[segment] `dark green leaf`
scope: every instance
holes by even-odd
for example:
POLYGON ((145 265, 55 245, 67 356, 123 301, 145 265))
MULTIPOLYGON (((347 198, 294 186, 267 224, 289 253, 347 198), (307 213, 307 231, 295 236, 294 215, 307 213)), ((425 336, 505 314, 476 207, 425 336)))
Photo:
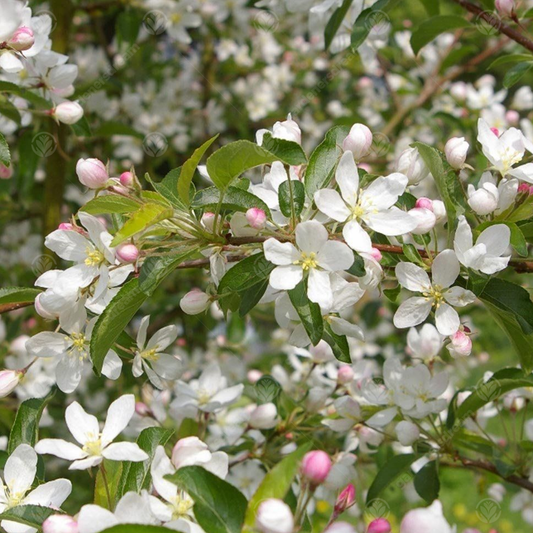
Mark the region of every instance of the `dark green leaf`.
MULTIPOLYGON (((229 186, 225 192, 221 208, 226 209, 244 212, 251 208, 256 207, 263 210, 270 217, 270 211, 267 205, 259 198, 253 194, 239 188, 229 186)), ((220 191, 215 187, 211 187, 198 191, 194 198, 192 208, 197 208, 214 207, 218 205, 220 197, 220 191)))
POLYGON ((340 7, 336 9, 331 17, 328 22, 325 29, 325 46, 326 50, 329 48, 343 21, 347 13, 353 2, 353 0, 344 0, 340 7))
POLYGON ((298 314, 303 325, 313 345, 317 345, 322 338, 324 329, 323 318, 319 305, 310 301, 307 295, 307 284, 306 280, 302 280, 296 287, 288 292, 289 297, 298 314))
POLYGON ((303 183, 297 180, 286 180, 279 185, 278 193, 280 209, 283 215, 287 217, 291 217, 294 209, 294 216, 298 217, 301 213, 303 209, 305 200, 305 191, 303 183))
POLYGON ((181 210, 186 210, 187 206, 183 203, 178 195, 178 184, 181 171, 181 167, 179 167, 170 171, 161 182, 153 184, 154 188, 164 197, 171 202, 174 207, 181 210))
POLYGON ((465 18, 461 16, 449 15, 439 15, 423 21, 413 33, 411 37, 411 46, 415 54, 416 54, 426 45, 443 33, 462 28, 470 27, 471 23, 465 18))
POLYGON ((26 288, 22 287, 9 287, 0 289, 0 314, 4 312, 10 311, 33 304, 36 297, 41 291, 37 289, 26 288))
POLYGON ((103 196, 99 196, 88 201, 80 210, 93 215, 116 213, 121 214, 130 213, 138 210, 141 204, 138 202, 129 198, 117 195, 107 195, 103 196))
POLYGON ((516 84, 523 76, 533 68, 533 62, 524 62, 516 65, 507 71, 503 79, 503 85, 505 88, 509 88, 516 84))
POLYGON ((370 7, 362 11, 356 21, 352 29, 351 42, 352 49, 355 51, 366 39, 371 30, 377 25, 387 23, 389 22, 389 18, 386 13, 399 1, 397 0, 379 0, 370 7))
POLYGON ((165 477, 184 490, 191 496, 195 503, 193 508, 195 517, 200 526, 208 533, 241 533, 244 521, 247 505, 247 500, 237 488, 199 466, 187 466, 177 470, 175 474, 165 477))
POLYGON ((379 497, 382 492, 399 478, 403 485, 406 479, 411 477, 411 473, 410 468, 412 464, 418 457, 414 454, 404 454, 395 456, 391 459, 381 468, 368 491, 366 502, 367 506, 372 503, 372 501, 379 497))
POLYGON ((0 81, 0 92, 6 92, 17 95, 25 99, 40 109, 46 109, 48 110, 54 107, 53 103, 28 89, 22 87, 10 82, 4 81, 0 81))
POLYGON ((439 0, 420 0, 426 10, 428 15, 432 17, 439 15, 440 11, 439 0))
POLYGON ((55 509, 37 505, 19 505, 3 511, 5 512, 0 513, 0 521, 6 520, 16 522, 33 528, 40 529, 43 522, 50 516, 59 512, 55 509))
POLYGON ((274 155, 281 161, 288 165, 297 166, 307 163, 307 157, 301 145, 293 141, 286 140, 273 137, 271 133, 269 131, 263 135, 262 147, 264 148, 274 155))
POLYGON ((427 503, 431 503, 438 498, 440 487, 440 483, 438 473, 438 467, 437 462, 433 460, 424 465, 416 474, 414 478, 414 485, 417 492, 427 503))
POLYGON ((499 57, 492 62, 487 69, 491 69, 494 67, 506 64, 513 63, 517 63, 527 61, 533 61, 533 55, 529 54, 508 54, 499 57))
POLYGON ((143 20, 135 10, 124 10, 119 12, 116 22, 116 37, 120 48, 124 44, 132 46, 135 42, 139 33, 142 21, 143 20))
POLYGON ((323 337, 326 342, 330 345, 337 360, 346 363, 351 363, 351 358, 349 345, 346 336, 342 335, 338 335, 333 332, 329 324, 326 321, 325 325, 325 329, 323 337))

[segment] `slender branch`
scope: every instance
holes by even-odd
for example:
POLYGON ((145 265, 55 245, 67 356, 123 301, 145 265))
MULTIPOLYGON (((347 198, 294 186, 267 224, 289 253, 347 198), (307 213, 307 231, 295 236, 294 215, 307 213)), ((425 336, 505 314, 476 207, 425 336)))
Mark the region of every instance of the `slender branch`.
POLYGON ((505 35, 525 48, 533 53, 533 41, 528 38, 522 33, 514 28, 504 23, 500 18, 478 6, 466 0, 452 0, 456 3, 468 11, 486 22, 500 33, 505 35))

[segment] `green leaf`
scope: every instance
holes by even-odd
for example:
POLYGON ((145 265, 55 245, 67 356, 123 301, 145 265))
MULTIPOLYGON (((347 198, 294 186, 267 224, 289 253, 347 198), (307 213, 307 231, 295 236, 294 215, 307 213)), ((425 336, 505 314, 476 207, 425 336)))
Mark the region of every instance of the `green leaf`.
POLYGON ((265 293, 267 289, 270 281, 266 279, 243 291, 240 295, 241 301, 239 309, 239 313, 242 318, 251 311, 259 302, 265 293))
MULTIPOLYGON (((8 100, 2 100, 0 97, 0 113, 6 117, 10 120, 14 122, 19 126, 21 125, 21 116, 19 111, 17 107, 8 100)), ((2 143, 1 140, 3 136, 0 133, 0 150, 1 152, 1 147, 2 143)))
POLYGON ((9 287, 0 289, 0 314, 5 312, 10 311, 33 304, 36 297, 41 291, 37 289, 26 288, 22 287, 9 287))
POLYGON ((305 189, 303 183, 297 180, 286 180, 279 185, 278 193, 280 209, 283 215, 287 217, 291 217, 294 209, 294 214, 297 218, 301 213, 303 209, 305 200, 305 189))
POLYGON ((270 132, 266 132, 263 137, 262 146, 264 148, 277 157, 281 161, 288 165, 295 166, 301 165, 307 163, 307 157, 301 145, 293 141, 286 140, 273 137, 270 132))
POLYGON ((379 0, 370 7, 362 11, 358 17, 352 29, 351 45, 354 52, 365 40, 372 29, 377 25, 389 21, 389 17, 385 13, 393 7, 399 0, 379 0))
POLYGON ((88 201, 80 210, 93 215, 116 213, 121 214, 130 213, 138 210, 141 204, 138 202, 129 198, 117 195, 107 195, 103 196, 99 196, 88 201))
POLYGON ((438 497, 440 489, 440 483, 438 475, 438 469, 437 462, 433 460, 424 465, 416 474, 414 478, 414 485, 417 493, 421 497, 428 503, 432 503, 438 497))
POLYGON ((164 446, 172 436, 174 432, 172 429, 166 429, 158 427, 149 427, 142 431, 136 441, 139 447, 148 454, 149 459, 141 462, 123 462, 123 466, 121 479, 118 485, 118 491, 117 500, 124 494, 131 491, 139 493, 143 489, 149 489, 151 479, 150 468, 158 446, 164 446))
POLYGON ((507 71, 503 79, 503 85, 505 88, 509 88, 516 84, 521 78, 533 68, 533 62, 524 62, 516 65, 507 71))
POLYGON ((312 443, 307 443, 300 446, 294 451, 285 457, 270 470, 266 475, 250 500, 247 507, 245 521, 244 533, 254 530, 256 514, 258 508, 262 501, 269 498, 274 498, 283 500, 290 489, 292 483, 298 472, 302 458, 312 448, 312 443))
POLYGON ((358 254, 354 252, 354 262, 350 268, 347 272, 357 277, 364 277, 366 274, 364 259, 358 254))
POLYGON ((347 13, 353 2, 353 0, 344 0, 341 6, 336 9, 331 17, 328 22, 325 29, 325 49, 327 50, 330 46, 342 23, 347 13))
POLYGON ((95 130, 94 135, 98 137, 110 137, 114 135, 130 136, 142 140, 145 136, 130 126, 126 124, 118 122, 109 121, 103 123, 95 130))
POLYGON ((410 244, 404 244, 402 248, 404 254, 408 260, 408 261, 416 264, 422 266, 426 265, 425 264, 417 249, 414 245, 410 244))
POLYGON ((313 345, 317 345, 322 338, 324 329, 323 317, 319 305, 309 300, 307 294, 307 280, 302 280, 296 287, 288 292, 289 297, 298 314, 303 325, 313 345))
POLYGON ((24 401, 19 407, 10 433, 8 447, 8 453, 12 454, 15 449, 21 444, 27 444, 33 447, 37 443, 39 423, 44 409, 56 392, 54 387, 44 398, 32 398, 24 401))
POLYGON ((122 462, 118 461, 112 461, 104 459, 103 464, 106 472, 105 481, 101 468, 99 468, 96 477, 93 503, 106 509, 113 510, 119 498, 117 492, 122 472, 122 462), (107 479, 107 489, 109 490, 110 500, 110 503, 107 497, 106 482, 107 479))
POLYGON ((233 180, 234 180, 247 170, 261 165, 271 163, 280 159, 278 157, 255 143, 245 140, 239 140, 222 147, 210 156, 207 161, 207 171, 211 179, 217 188, 221 190, 226 190, 233 180))
POLYGON ((178 194, 178 185, 181 172, 181 167, 179 167, 170 171, 160 183, 153 183, 154 188, 176 208, 182 210, 186 210, 187 206, 182 201, 178 194))
POLYGON ((351 358, 349 344, 346 335, 338 335, 332 331, 330 326, 326 321, 325 325, 325 329, 323 337, 326 342, 330 345, 337 360, 346 363, 352 363, 351 358))
POLYGON ((441 34, 450 31, 462 28, 471 27, 471 23, 461 16, 449 15, 439 15, 423 21, 413 33, 411 37, 411 46, 415 54, 418 54, 421 49, 441 34))
MULTIPOLYGON (((268 206, 259 198, 253 194, 239 188, 229 186, 225 192, 221 206, 222 209, 226 209, 244 212, 251 208, 256 207, 262 209, 269 218, 271 215, 268 206)), ((198 191, 194 198, 192 207, 195 208, 215 207, 219 204, 220 192, 216 187, 211 187, 198 191)))
POLYGON ((185 162, 181 168, 181 171, 178 182, 178 195, 185 205, 190 205, 190 188, 194 174, 198 165, 205 153, 218 137, 218 134, 205 142, 201 147, 196 149, 191 157, 185 162))
POLYGON ((343 141, 349 132, 349 127, 343 126, 335 126, 327 132, 324 140, 317 147, 310 156, 309 163, 306 170, 304 181, 307 196, 311 199, 316 191, 327 186, 333 177, 335 169, 342 154, 341 146, 343 141))
POLYGON ((473 415, 485 405, 496 400, 498 398, 509 391, 524 387, 528 388, 533 386, 533 375, 524 373, 522 370, 515 368, 506 368, 495 373, 488 381, 477 386, 473 391, 456 410, 456 420, 455 427, 460 427, 461 423, 473 415))
POLYGON ((384 294, 391 302, 396 303, 401 292, 401 287, 402 286, 398 285, 394 288, 382 290, 384 294))
POLYGON ((52 109, 54 106, 52 102, 25 88, 17 85, 13 83, 5 81, 0 81, 0 92, 6 92, 17 95, 25 99, 40 109, 52 109))
POLYGON ((59 512, 55 509, 37 505, 19 505, 3 511, 0 515, 0 521, 6 520, 11 521, 35 528, 40 529, 43 522, 50 516, 59 512))
POLYGON ((494 67, 510 63, 516 63, 526 61, 533 61, 533 55, 529 54, 508 54, 499 57, 492 62, 487 69, 491 69, 494 67))
POLYGON ((195 517, 198 523, 207 533, 241 533, 247 506, 247 500, 237 488, 199 466, 187 466, 177 470, 175 474, 170 475, 165 477, 188 493, 195 502, 193 509, 195 517))
POLYGON ((11 162, 11 156, 9 148, 6 140, 3 134, 0 133, 0 162, 9 167, 11 162))
POLYGON ((439 15, 440 11, 439 0, 420 0, 427 12, 428 16, 433 17, 439 15))
POLYGON ((414 454, 404 454, 395 456, 388 461, 379 471, 371 486, 368 491, 366 501, 367 507, 374 500, 379 497, 382 492, 394 482, 405 475, 410 478, 411 474, 410 466, 418 457, 414 454))
POLYGON ((70 126, 76 136, 81 137, 92 137, 92 132, 89 123, 86 116, 84 116, 75 123, 70 126))
POLYGON ((116 25, 115 32, 119 48, 124 44, 130 46, 134 45, 139 33, 142 21, 143 20, 135 10, 126 10, 124 11, 120 11, 116 20, 116 25))
POLYGON ((417 148, 422 158, 426 164, 432 175, 440 195, 444 203, 447 215, 448 225, 448 240, 449 246, 453 242, 453 238, 458 221, 458 217, 464 213, 464 198, 459 179, 454 170, 448 163, 443 153, 432 147, 420 142, 415 142, 411 146, 417 148))
POLYGON ((149 227, 173 215, 173 211, 168 207, 158 203, 147 203, 134 212, 131 217, 116 234, 111 244, 113 248, 136 234, 145 230, 149 227))

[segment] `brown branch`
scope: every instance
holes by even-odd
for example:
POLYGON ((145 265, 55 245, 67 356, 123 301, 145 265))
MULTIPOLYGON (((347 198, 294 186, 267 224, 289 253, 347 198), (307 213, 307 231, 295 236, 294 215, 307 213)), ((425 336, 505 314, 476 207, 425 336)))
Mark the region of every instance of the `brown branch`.
POLYGON ((452 0, 456 3, 468 11, 486 22, 500 33, 505 35, 525 48, 533 53, 533 41, 532 41, 519 31, 503 22, 500 18, 478 6, 466 0, 452 0))
POLYGON ((533 493, 533 483, 527 478, 516 475, 504 476, 498 472, 497 468, 493 464, 480 460, 472 460, 464 458, 458 458, 461 464, 453 463, 447 463, 441 462, 440 464, 447 467, 458 468, 462 466, 474 470, 482 470, 493 474, 510 483, 518 486, 533 493))

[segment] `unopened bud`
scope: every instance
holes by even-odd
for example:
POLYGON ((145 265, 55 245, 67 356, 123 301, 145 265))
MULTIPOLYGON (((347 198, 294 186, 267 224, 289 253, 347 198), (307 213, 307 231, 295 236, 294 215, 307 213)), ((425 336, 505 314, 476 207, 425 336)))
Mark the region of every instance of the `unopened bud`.
POLYGON ((378 249, 374 247, 372 247, 370 252, 370 256, 375 260, 378 262, 380 262, 381 261, 383 257, 381 251, 378 249))
POLYGON ((201 220, 201 222, 204 227, 209 231, 213 232, 213 227, 215 216, 215 214, 211 212, 206 212, 202 215, 201 220))
POLYGON ((277 425, 278 421, 277 414, 277 410, 276 406, 272 403, 268 403, 257 406, 250 415, 249 424, 251 428, 258 429, 269 429, 273 428, 277 425))
POLYGON ((7 179, 11 178, 12 174, 13 174, 12 167, 8 167, 6 166, 2 163, 0 163, 0 179, 7 179))
POLYGON ((7 43, 12 49, 19 51, 25 51, 30 49, 33 45, 35 41, 34 35, 33 31, 29 28, 24 26, 20 26, 15 32, 12 36, 7 43))
POLYGON ((417 224, 416 228, 410 232, 417 235, 425 234, 433 229, 436 224, 437 219, 433 211, 425 208, 414 208, 408 211, 409 215, 416 220, 417 224))
POLYGON ((62 515, 58 514, 56 515, 52 515, 45 520, 42 525, 43 533, 79 533, 78 524, 75 519, 71 516, 67 515, 62 515))
POLYGON ((12 392, 13 392, 23 376, 23 372, 19 371, 11 370, 4 370, 0 372, 0 398, 8 396, 12 392))
POLYGON ((518 125, 518 124, 520 120, 520 115, 517 111, 513 110, 508 110, 506 113, 505 117, 508 123, 514 126, 518 125))
POLYGON ((316 450, 307 453, 302 460, 301 468, 301 472, 304 478, 312 484, 310 485, 318 485, 324 482, 328 475, 332 467, 332 463, 330 457, 326 452, 320 450, 316 450))
POLYGON ((192 315, 201 313, 206 310, 209 306, 211 301, 209 296, 204 292, 199 289, 194 289, 189 292, 181 299, 180 304, 181 309, 187 314, 192 315))
POLYGON ((417 199, 415 205, 416 208, 420 208, 429 209, 429 210, 433 211, 433 202, 431 199, 424 197, 420 197, 422 198, 417 199))
POLYGON ((135 245, 130 243, 125 243, 127 244, 122 244, 118 246, 115 253, 120 262, 127 263, 133 263, 138 259, 139 255, 139 249, 135 245))
POLYGON ((396 167, 397 171, 407 176, 409 185, 416 185, 428 176, 430 172, 421 156, 416 148, 409 148, 400 154, 396 167))
POLYGON ((356 493, 355 488, 353 484, 348 484, 341 492, 337 498, 334 508, 334 512, 337 514, 340 514, 353 505, 354 505, 356 493))
POLYGON ((339 368, 337 375, 337 379, 338 383, 343 384, 343 385, 349 383, 353 380, 354 376, 354 372, 351 366, 349 365, 344 365, 339 368))
POLYGON ((513 18, 515 15, 515 0, 495 0, 495 6, 497 10, 502 17, 506 17, 513 18))
POLYGON ((465 356, 471 355, 472 347, 472 341, 470 337, 466 335, 464 331, 458 330, 455 334, 451 336, 451 343, 448 347, 448 349, 452 355, 465 356))
POLYGON ((464 137, 454 137, 449 139, 445 146, 445 152, 446 158, 451 167, 457 170, 463 169, 466 159, 469 148, 469 144, 464 137))
POLYGON ((357 123, 352 126, 348 135, 344 140, 342 146, 344 151, 350 151, 354 154, 354 159, 358 161, 369 153, 372 144, 373 138, 372 132, 366 125, 357 123))
POLYGON ((387 519, 383 518, 379 518, 372 521, 368 526, 367 533, 390 533, 392 530, 391 525, 387 519))
POLYGON ((51 110, 50 114, 60 122, 66 124, 70 125, 74 124, 80 120, 83 116, 84 112, 82 107, 76 102, 64 102, 58 105, 55 109, 51 110))
POLYGON ((290 507, 281 500, 272 498, 262 501, 257 510, 255 527, 262 533, 293 533, 294 527, 294 519, 290 507))
POLYGON ((265 211, 259 208, 249 208, 246 213, 246 219, 249 225, 253 228, 258 230, 264 228, 266 221, 266 216, 265 211))
POLYGON ((143 417, 150 416, 151 416, 151 411, 149 407, 143 402, 136 402, 135 407, 135 411, 138 415, 143 417))
POLYGON ((420 432, 418 427, 414 423, 407 421, 402 421, 397 424, 395 429, 399 442, 404 446, 410 446, 417 441, 420 436, 420 432))
POLYGON ((134 176, 132 172, 126 171, 128 172, 123 172, 120 176, 119 180, 121 185, 124 187, 128 188, 132 188, 134 186, 135 180, 134 176))
POLYGON ((99 189, 105 186, 109 178, 106 166, 103 162, 95 158, 89 158, 87 159, 79 159, 76 165, 76 172, 79 179, 82 184, 91 189, 99 189))

